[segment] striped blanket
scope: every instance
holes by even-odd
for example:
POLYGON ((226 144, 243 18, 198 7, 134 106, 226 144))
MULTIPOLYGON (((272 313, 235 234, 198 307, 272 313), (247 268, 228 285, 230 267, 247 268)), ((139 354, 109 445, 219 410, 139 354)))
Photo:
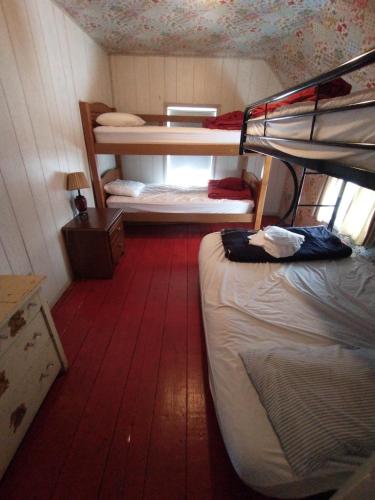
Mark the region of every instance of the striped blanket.
POLYGON ((369 456, 375 449, 375 350, 364 348, 346 348, 338 345, 324 346, 296 346, 274 347, 251 350, 240 354, 247 372, 258 393, 260 400, 266 411, 288 460, 295 473, 300 476, 305 476, 323 468, 327 461, 339 461, 350 456, 369 456))

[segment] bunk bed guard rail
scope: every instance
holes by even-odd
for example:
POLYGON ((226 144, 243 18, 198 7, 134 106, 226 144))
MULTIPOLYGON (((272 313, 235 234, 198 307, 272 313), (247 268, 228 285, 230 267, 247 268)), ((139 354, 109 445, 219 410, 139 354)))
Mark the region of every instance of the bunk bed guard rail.
POLYGON ((345 111, 375 106, 375 99, 369 100, 328 109, 318 109, 319 95, 320 86, 346 74, 351 73, 375 62, 375 48, 331 70, 294 87, 248 105, 245 109, 241 135, 240 154, 245 154, 249 152, 256 152, 274 157, 286 162, 295 164, 335 177, 342 178, 368 188, 375 190, 375 163, 372 171, 360 167, 343 164, 335 160, 325 160, 295 156, 263 144, 248 143, 248 123, 252 116, 253 109, 264 106, 264 116, 256 119, 263 123, 263 135, 251 135, 252 138, 259 139, 265 138, 270 142, 299 143, 306 146, 306 151, 312 146, 348 148, 354 152, 360 150, 366 150, 375 151, 375 143, 369 143, 324 141, 314 139, 314 129, 317 116, 329 113, 345 111), (268 104, 282 100, 299 92, 312 87, 316 87, 316 96, 313 110, 304 112, 287 114, 279 117, 268 117, 268 104), (292 137, 284 138, 274 137, 267 135, 267 124, 274 121, 288 120, 292 118, 301 118, 303 117, 311 117, 311 126, 309 139, 297 139, 292 137))

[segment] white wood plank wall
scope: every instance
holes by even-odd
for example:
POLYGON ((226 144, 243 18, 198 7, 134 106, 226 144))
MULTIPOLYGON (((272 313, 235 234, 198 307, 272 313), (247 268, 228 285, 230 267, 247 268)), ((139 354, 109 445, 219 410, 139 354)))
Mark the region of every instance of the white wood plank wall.
POLYGON ((222 113, 244 108, 246 104, 250 103, 283 89, 280 82, 267 63, 262 60, 231 58, 166 57, 152 56, 111 55, 110 58, 113 84, 114 104, 120 110, 135 113, 163 113, 165 104, 177 103, 182 104, 213 104, 220 105, 222 113))
MULTIPOLYGON (((53 304, 70 281, 66 256, 60 229, 72 217, 71 200, 72 195, 65 190, 67 172, 81 170, 88 172, 78 104, 79 99, 101 101, 112 104, 109 61, 108 55, 50 0, 0 0, 0 170, 0 273, 36 273, 46 275, 44 290, 47 300, 53 304)), ((89 205, 93 205, 92 190, 85 190, 89 205)))
MULTIPOLYGON (((119 112, 164 114, 166 104, 196 104, 219 105, 221 113, 244 109, 247 104, 282 90, 282 85, 270 67, 265 61, 257 59, 225 58, 174 57, 113 55, 110 58, 114 103, 119 112)), ((145 182, 163 182, 164 168, 164 157, 126 156, 123 162, 123 174, 128 178, 145 182)), ((265 211, 269 214, 278 213, 281 195, 280 185, 284 185, 285 169, 273 168, 271 176, 265 211)), ((237 158, 217 157, 215 161, 216 178, 238 174, 237 158)))

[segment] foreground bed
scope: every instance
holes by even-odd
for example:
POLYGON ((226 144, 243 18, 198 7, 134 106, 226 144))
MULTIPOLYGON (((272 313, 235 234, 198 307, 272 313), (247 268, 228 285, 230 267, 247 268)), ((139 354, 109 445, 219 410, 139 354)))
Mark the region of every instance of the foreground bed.
POLYGON ((246 373, 238 353, 247 349, 275 345, 305 344, 325 346, 355 338, 357 343, 367 346, 375 347, 373 319, 375 296, 374 266, 361 258, 350 258, 337 261, 321 261, 313 263, 275 264, 251 264, 230 262, 225 258, 220 233, 212 233, 202 240, 199 259, 203 317, 207 344, 210 385, 218 419, 226 447, 234 467, 244 482, 265 494, 282 498, 307 496, 323 491, 337 488, 363 460, 358 457, 346 457, 344 461, 332 463, 310 477, 300 478, 292 471, 258 396, 246 373))

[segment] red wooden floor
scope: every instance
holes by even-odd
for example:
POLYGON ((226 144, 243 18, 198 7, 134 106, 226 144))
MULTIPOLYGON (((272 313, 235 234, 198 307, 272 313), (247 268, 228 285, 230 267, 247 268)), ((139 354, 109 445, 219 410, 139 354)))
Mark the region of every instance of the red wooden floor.
POLYGON ((126 238, 126 252, 112 280, 98 280, 74 282, 55 307, 53 315, 70 363, 69 372, 57 379, 0 485, 0 498, 9 500, 40 499, 176 499, 212 499, 265 498, 243 486, 231 466, 219 432, 207 383, 207 369, 200 311, 197 254, 202 235, 215 229, 218 225, 137 226, 128 228, 126 238))

